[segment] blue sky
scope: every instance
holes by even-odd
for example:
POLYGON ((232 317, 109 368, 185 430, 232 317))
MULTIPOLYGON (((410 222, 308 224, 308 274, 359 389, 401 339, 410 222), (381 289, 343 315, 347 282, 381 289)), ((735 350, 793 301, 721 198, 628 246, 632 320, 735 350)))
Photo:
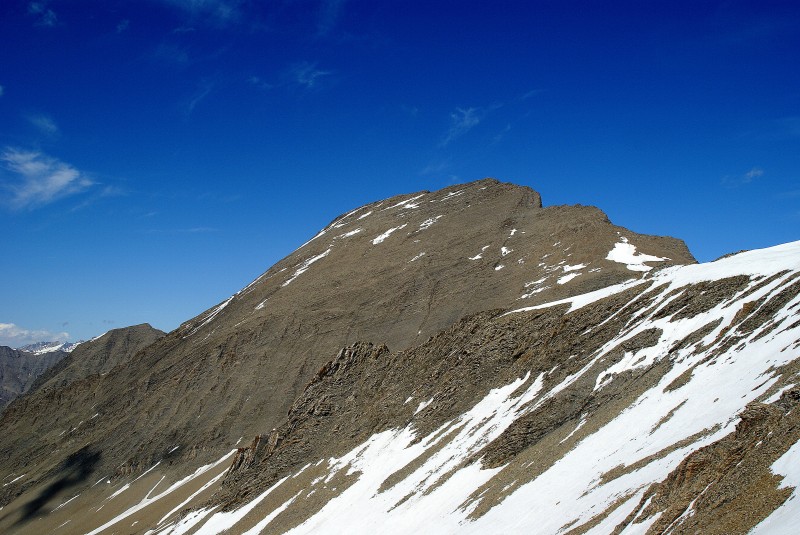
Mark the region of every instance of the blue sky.
POLYGON ((3 260, 0 264, 0 344, 16 346, 35 339, 92 337, 110 329, 146 321, 166 331, 237 291, 340 214, 362 204, 399 193, 435 189, 488 176, 531 186, 542 194, 545 204, 585 204, 600 206, 614 222, 639 232, 681 237, 702 262, 736 250, 770 246, 800 238, 800 3, 759 1, 524 2, 329 0, 244 1, 240 0, 7 0, 0 4, 0 196, 3 260))

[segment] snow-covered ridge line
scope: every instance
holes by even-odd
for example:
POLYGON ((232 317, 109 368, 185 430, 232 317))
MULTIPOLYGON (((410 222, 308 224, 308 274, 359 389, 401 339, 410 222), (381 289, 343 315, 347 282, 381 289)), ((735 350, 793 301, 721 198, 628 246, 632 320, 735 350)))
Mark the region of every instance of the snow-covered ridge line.
POLYGON ((784 271, 800 271, 800 240, 768 248, 744 252, 708 263, 666 267, 653 274, 647 274, 641 279, 631 280, 588 293, 538 305, 511 310, 505 314, 523 312, 566 304, 571 304, 570 312, 614 294, 640 284, 648 284, 659 285, 667 282, 672 289, 692 284, 743 275, 768 277, 784 271))
MULTIPOLYGON (((24 351, 39 356, 58 351, 62 351, 68 353, 72 352, 75 348, 85 342, 83 340, 76 342, 61 341, 41 342, 23 346, 16 348, 20 351, 24 351)), ((97 337, 91 340, 94 340, 101 337, 97 337)))

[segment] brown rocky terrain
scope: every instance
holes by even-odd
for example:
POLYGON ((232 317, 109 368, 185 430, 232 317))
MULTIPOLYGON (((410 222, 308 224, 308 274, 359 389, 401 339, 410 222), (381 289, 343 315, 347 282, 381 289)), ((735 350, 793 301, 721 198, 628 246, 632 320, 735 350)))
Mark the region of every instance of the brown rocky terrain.
MULTIPOLYGON (((770 398, 791 385, 792 346, 783 344, 798 328, 785 315, 797 302, 798 286, 791 268, 757 274, 739 267, 748 253, 720 261, 724 276, 702 266, 668 267, 695 263, 682 241, 641 235, 611 224, 598 208, 575 206, 543 207, 537 192, 488 179, 439 191, 404 195, 364 206, 339 217, 308 242, 235 295, 126 358, 87 356, 91 375, 77 369, 77 357, 42 377, 38 391, 13 403, 0 422, 9 432, 0 439, 5 454, 0 470, 3 482, 26 475, 0 493, 0 527, 24 533, 80 518, 61 532, 84 532, 105 524, 120 527, 118 516, 132 522, 126 533, 198 522, 191 530, 211 529, 217 514, 233 514, 260 496, 267 496, 234 523, 236 533, 268 523, 270 533, 307 529, 326 518, 330 506, 358 491, 374 468, 363 458, 388 435, 386 459, 418 452, 378 478, 370 499, 386 500, 386 520, 449 490, 468 471, 478 481, 454 505, 467 523, 492 522, 528 489, 537 486, 640 407, 655 403, 645 435, 659 443, 597 461, 596 483, 584 486, 552 531, 626 530, 655 515, 679 517, 691 502, 693 520, 712 519, 700 501, 692 503, 697 484, 680 491, 673 482, 645 491, 668 476, 693 451, 721 444, 735 426, 740 401, 726 400, 727 417, 709 416, 695 425, 676 425, 703 395, 697 381, 736 364, 735 356, 752 344, 778 339, 787 349, 775 361, 772 383, 755 382, 741 398, 773 406, 770 398), (203 471, 203 478, 169 492, 167 487, 201 466, 225 458, 230 472, 203 471), (576 309, 570 302, 508 314, 508 310, 573 298, 587 301, 576 309), (167 507, 148 500, 163 493, 175 502, 167 507), (644 473, 654 474, 633 486, 624 486, 644 473), (602 493, 619 486, 613 498, 602 493)), ((790 438, 757 465, 771 494, 753 515, 729 525, 748 530, 787 499, 768 467, 792 445, 790 438)), ((785 418, 768 418, 760 436, 775 430, 785 418)))

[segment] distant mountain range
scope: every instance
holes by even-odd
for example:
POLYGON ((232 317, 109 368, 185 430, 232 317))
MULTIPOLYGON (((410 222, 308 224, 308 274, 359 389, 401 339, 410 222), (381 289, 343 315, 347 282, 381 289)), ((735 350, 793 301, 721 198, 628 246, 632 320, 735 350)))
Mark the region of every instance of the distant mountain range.
POLYGON ((4 408, 9 402, 28 391, 43 373, 63 359, 84 341, 68 342, 53 341, 30 344, 16 349, 0 345, 0 411, 4 408))
POLYGON ((44 373, 0 415, 0 531, 10 533, 270 534, 293 533, 620 533, 795 533, 800 512, 795 488, 800 482, 800 242, 734 255, 699 265, 681 240, 643 235, 612 224, 600 209, 583 206, 543 206, 539 194, 528 188, 486 179, 437 191, 404 194, 360 207, 342 215, 243 289, 167 334, 145 325, 116 330, 82 345, 44 373))
POLYGON ((27 352, 39 355, 56 351, 61 351, 69 353, 84 341, 81 341, 75 342, 62 342, 58 341, 44 342, 40 342, 19 347, 18 350, 27 352))
POLYGON ((4 346, 0 346, 0 411, 10 402, 20 395, 28 391, 38 377, 49 368, 57 363, 69 354, 57 348, 44 350, 37 352, 27 351, 23 349, 14 349, 4 346))

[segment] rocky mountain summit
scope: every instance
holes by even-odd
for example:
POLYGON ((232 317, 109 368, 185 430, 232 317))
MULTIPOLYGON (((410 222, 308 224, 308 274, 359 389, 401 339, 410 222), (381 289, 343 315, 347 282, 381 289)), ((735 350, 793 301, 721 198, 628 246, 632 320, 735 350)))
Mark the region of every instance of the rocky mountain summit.
POLYGON ((378 526, 388 532, 547 533, 778 532, 800 515, 792 488, 799 480, 796 414, 800 337, 800 243, 740 254, 699 266, 679 239, 640 235, 612 224, 597 207, 543 205, 536 191, 487 179, 434 192, 409 194, 366 205, 341 216, 238 293, 121 359, 113 347, 81 372, 79 351, 44 376, 35 390, 12 403, 2 416, 0 479, 0 531, 26 533, 359 533, 378 526))

